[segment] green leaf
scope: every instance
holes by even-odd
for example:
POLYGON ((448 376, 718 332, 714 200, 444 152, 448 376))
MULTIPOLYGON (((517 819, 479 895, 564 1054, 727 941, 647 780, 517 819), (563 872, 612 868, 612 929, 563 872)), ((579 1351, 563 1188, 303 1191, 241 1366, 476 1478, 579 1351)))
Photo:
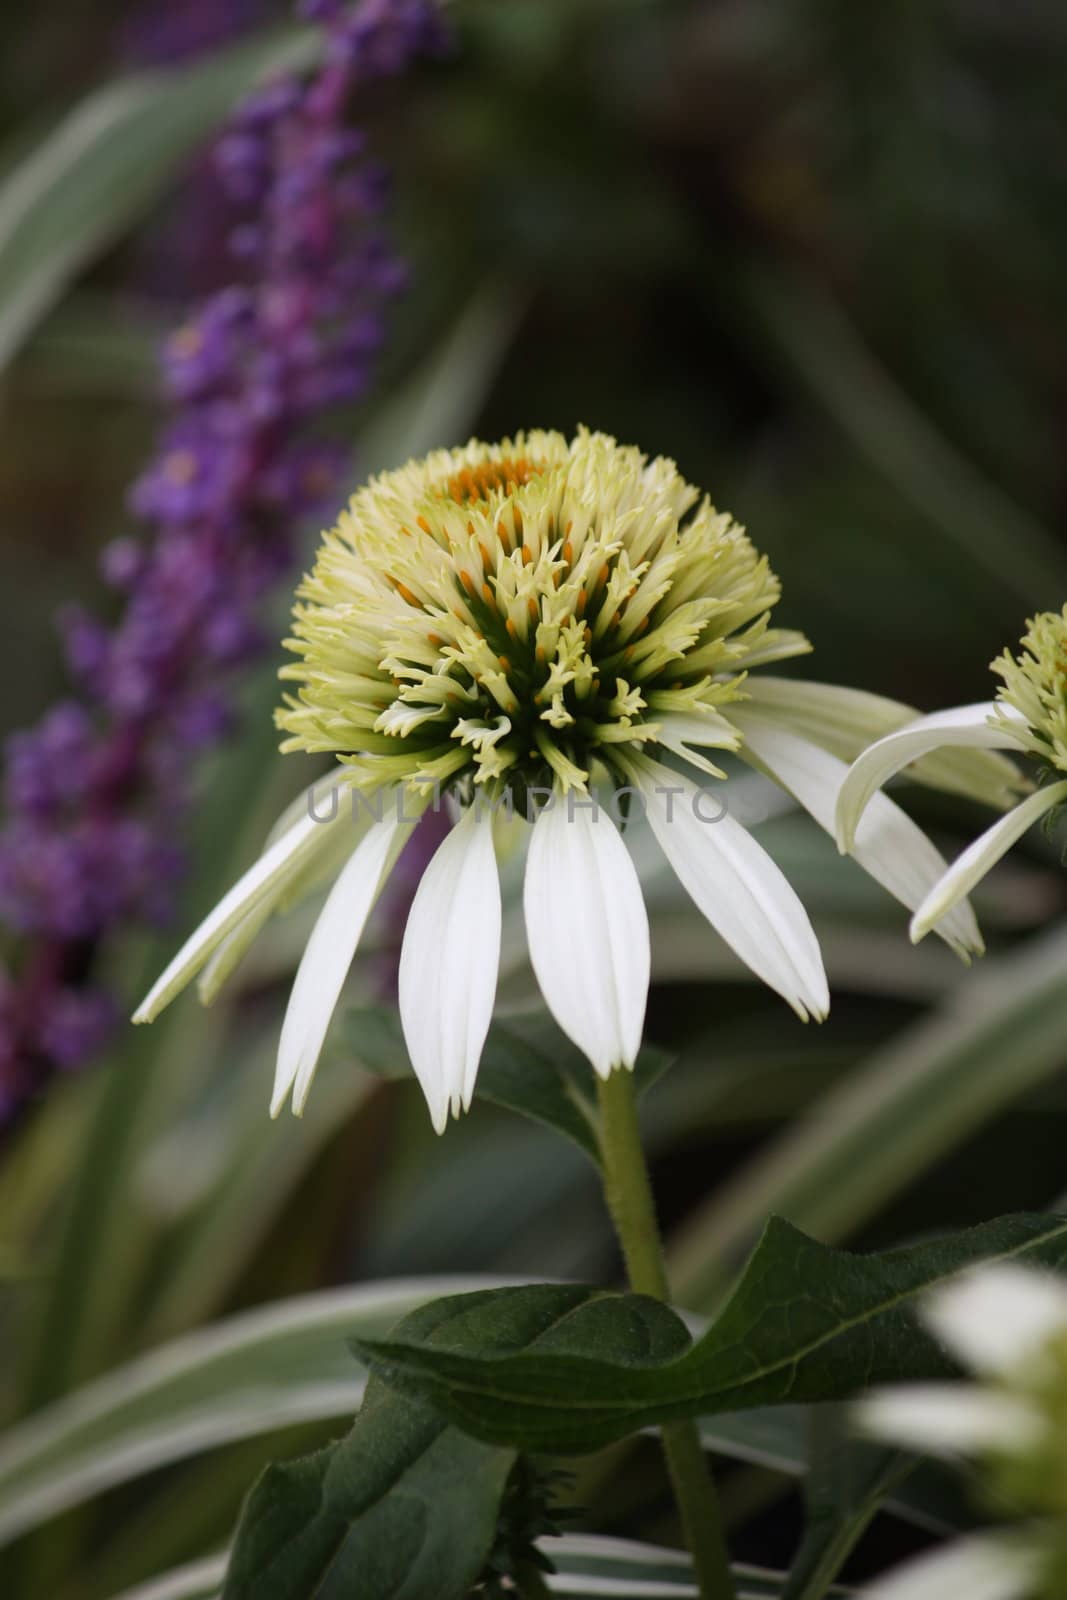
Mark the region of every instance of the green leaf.
POLYGON ((804 1485, 806 1510, 805 1531, 781 1600, 824 1600, 841 1567, 892 1490, 911 1472, 916 1460, 900 1451, 856 1438, 839 1406, 816 1407, 812 1412, 813 1463, 804 1485))
POLYGON ((48 310, 60 299, 81 270, 144 214, 181 167, 245 92, 266 75, 310 66, 319 50, 319 36, 313 30, 285 28, 226 50, 195 66, 138 74, 107 85, 78 104, 46 138, 6 176, 0 188, 0 366, 1 370, 48 310))
MULTIPOLYGON (((223 1600, 292 1600, 313 1594, 327 1600, 358 1592, 363 1600, 446 1600, 463 1595, 482 1569, 494 1537, 498 1505, 515 1452, 480 1444, 449 1426, 429 1400, 398 1394, 373 1381, 349 1436, 311 1457, 268 1469, 253 1490, 241 1515, 223 1600)), ((688 1339, 682 1324, 667 1307, 641 1297, 610 1295, 576 1286, 533 1285, 501 1300, 496 1291, 450 1297, 420 1308, 401 1324, 396 1336, 421 1348, 461 1351, 594 1348, 616 1362, 678 1353, 688 1339)))
POLYGON ((254 1487, 242 1514, 223 1592, 223 1600, 339 1600, 357 1593, 369 1600, 448 1600, 465 1595, 484 1565, 493 1542, 498 1506, 515 1453, 481 1444, 440 1422, 427 1404, 403 1399, 383 1389, 369 1395, 348 1437, 310 1457, 269 1467, 254 1487))
MULTIPOLYGON (((1015 1257, 1055 1267, 1067 1262, 1067 1219, 1027 1215, 1003 1218, 972 1230, 882 1254, 860 1256, 820 1246, 780 1219, 772 1219, 736 1291, 708 1332, 682 1356, 617 1359, 606 1352, 629 1313, 624 1302, 605 1299, 598 1308, 601 1345, 583 1344, 573 1322, 566 1352, 543 1342, 537 1352, 511 1354, 498 1350, 476 1354, 406 1339, 358 1340, 355 1348, 396 1389, 429 1396, 452 1421, 479 1437, 546 1453, 586 1453, 653 1423, 758 1405, 847 1399, 870 1383, 936 1377, 951 1370, 946 1357, 912 1316, 912 1298, 971 1264, 1015 1257)), ((502 1315, 531 1290, 497 1291, 502 1315)))
MULTIPOLYGON (((596 1130, 595 1081, 588 1061, 542 1013, 493 1021, 483 1050, 475 1091, 477 1098, 531 1118, 565 1135, 596 1163, 600 1161, 596 1130)), ((390 1077, 405 1077, 412 1073, 398 1015, 388 1007, 349 1009, 335 1038, 369 1070, 390 1077)), ((647 1046, 640 1054, 636 1068, 640 1089, 647 1089, 673 1059, 666 1053, 647 1046)))

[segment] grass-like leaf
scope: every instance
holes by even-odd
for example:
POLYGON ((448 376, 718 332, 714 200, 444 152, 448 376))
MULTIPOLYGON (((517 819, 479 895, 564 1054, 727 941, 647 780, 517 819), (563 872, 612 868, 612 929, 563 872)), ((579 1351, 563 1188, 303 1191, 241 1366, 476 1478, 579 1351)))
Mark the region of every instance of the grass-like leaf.
POLYGON ((235 46, 203 63, 166 72, 145 72, 107 85, 76 106, 38 146, 9 172, 0 188, 0 370, 83 269, 98 254, 121 237, 147 211, 186 160, 203 144, 237 100, 266 74, 309 66, 320 45, 313 30, 286 29, 235 46))

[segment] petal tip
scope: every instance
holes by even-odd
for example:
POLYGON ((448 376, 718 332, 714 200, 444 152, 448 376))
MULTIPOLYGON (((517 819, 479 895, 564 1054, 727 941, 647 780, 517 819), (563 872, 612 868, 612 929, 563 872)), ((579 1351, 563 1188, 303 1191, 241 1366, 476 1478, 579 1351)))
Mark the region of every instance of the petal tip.
POLYGON ((436 1135, 443 1136, 447 1129, 449 1121, 449 1108, 447 1104, 440 1108, 429 1107, 432 1127, 436 1135))

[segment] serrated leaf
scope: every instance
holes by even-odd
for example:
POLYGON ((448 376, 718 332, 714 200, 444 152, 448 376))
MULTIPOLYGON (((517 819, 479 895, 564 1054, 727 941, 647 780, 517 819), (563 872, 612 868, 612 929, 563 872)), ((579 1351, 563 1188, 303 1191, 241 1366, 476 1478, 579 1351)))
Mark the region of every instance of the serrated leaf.
MULTIPOLYGON (((453 1422, 479 1437, 548 1453, 585 1453, 654 1423, 765 1404, 847 1399, 870 1383, 932 1378, 952 1370, 947 1358, 913 1316, 914 1297, 963 1269, 984 1261, 1012 1258, 1060 1268, 1067 1260, 1067 1219, 1023 1215, 1004 1218, 959 1234, 866 1257, 821 1246, 780 1219, 771 1220, 733 1296, 707 1333, 684 1354, 667 1360, 620 1361, 571 1337, 566 1354, 548 1347, 522 1354, 461 1352, 406 1339, 360 1340, 359 1352, 396 1388, 430 1397, 453 1422)), ((600 1337, 610 1343, 614 1313, 609 1302, 600 1307, 600 1337)), ((529 1292, 504 1290, 496 1295, 503 1309, 511 1296, 529 1292)))
MULTIPOLYGON (((563 1133, 597 1164, 600 1160, 596 1129, 596 1098, 594 1074, 587 1060, 543 1014, 536 1014, 493 1021, 484 1047, 475 1088, 475 1097, 525 1116, 563 1133)), ((338 1044, 355 1055, 367 1070, 389 1077, 407 1077, 411 1070, 398 1015, 386 1007, 349 1009, 338 1032, 338 1044)), ((636 1068, 639 1091, 646 1090, 665 1069, 673 1057, 648 1046, 641 1051, 636 1068)))
MULTIPOLYGON (((250 1494, 240 1520, 223 1595, 224 1600, 334 1600, 359 1592, 362 1600, 444 1600, 464 1595, 483 1567, 495 1534, 497 1507, 516 1454, 513 1449, 479 1443, 448 1424, 429 1399, 396 1393, 374 1380, 347 1438, 303 1460, 269 1467, 250 1494)), ((568 1285, 532 1285, 502 1299, 494 1291, 451 1297, 423 1306, 400 1324, 396 1337, 423 1349, 521 1351, 530 1347, 560 1351, 594 1349, 613 1362, 663 1360, 684 1348, 689 1338, 679 1318, 657 1301, 568 1285)))

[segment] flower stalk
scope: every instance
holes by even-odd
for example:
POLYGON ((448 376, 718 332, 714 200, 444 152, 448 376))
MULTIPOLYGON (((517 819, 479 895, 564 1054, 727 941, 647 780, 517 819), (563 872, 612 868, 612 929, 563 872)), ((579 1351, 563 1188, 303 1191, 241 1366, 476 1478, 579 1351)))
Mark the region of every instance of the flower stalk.
MULTIPOLYGON (((659 1231, 648 1171, 641 1142, 632 1072, 619 1069, 597 1083, 600 1118, 599 1134, 605 1198, 624 1257, 631 1290, 667 1302, 669 1295, 659 1231)), ((690 1552, 702 1600, 734 1600, 735 1593, 715 1486, 706 1464, 696 1425, 687 1421, 662 1425, 661 1432, 664 1454, 687 1546, 690 1552)))

